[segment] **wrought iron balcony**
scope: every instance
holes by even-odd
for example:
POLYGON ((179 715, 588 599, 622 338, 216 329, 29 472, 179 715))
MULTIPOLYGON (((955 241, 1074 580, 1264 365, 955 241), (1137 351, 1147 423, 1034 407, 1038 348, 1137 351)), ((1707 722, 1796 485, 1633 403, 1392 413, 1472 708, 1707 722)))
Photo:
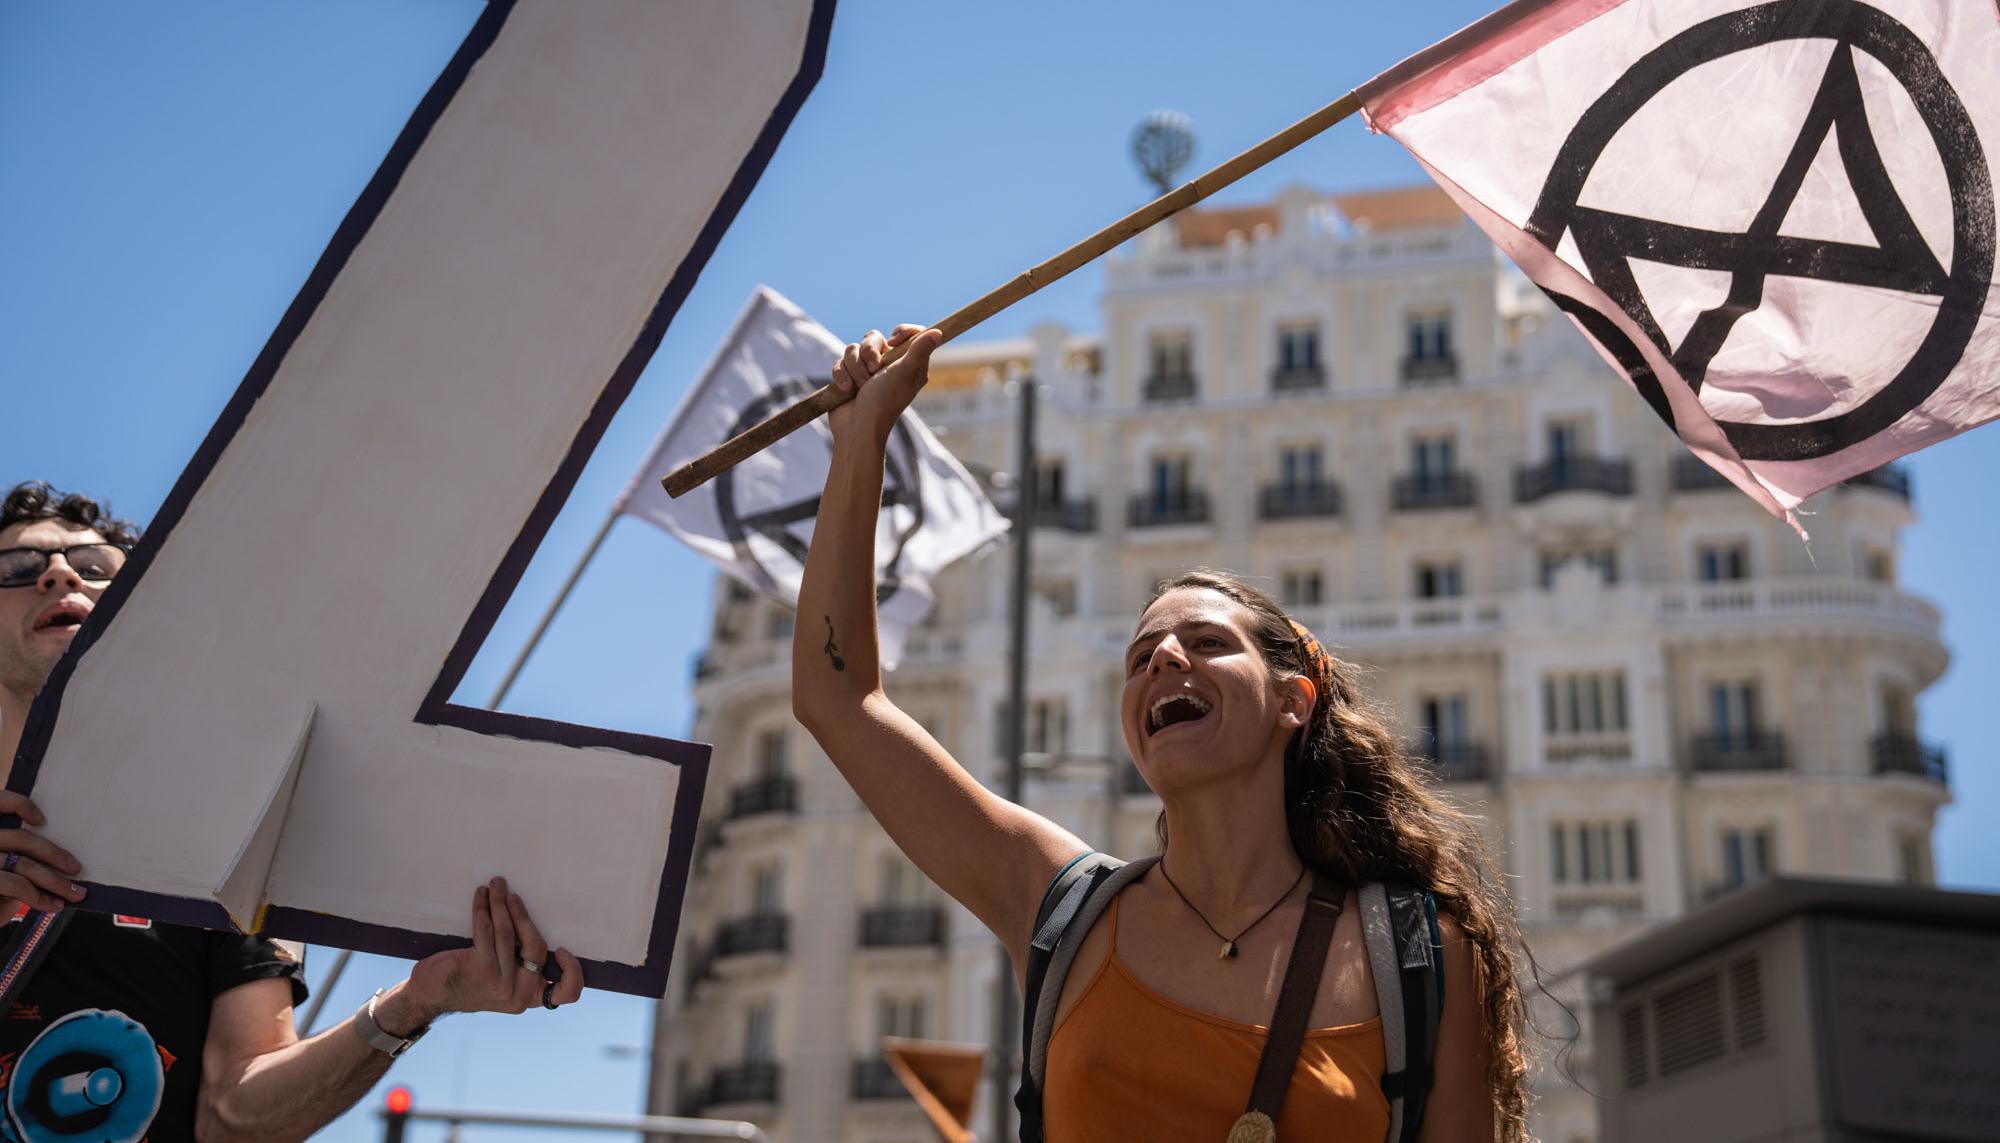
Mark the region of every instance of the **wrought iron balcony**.
POLYGON ((1149 403, 1193 400, 1197 394, 1197 379, 1193 373, 1179 374, 1161 374, 1145 377, 1142 387, 1143 400, 1149 403))
POLYGON ((1948 770, 1946 753, 1941 747, 1925 742, 1914 735, 1902 732, 1892 732, 1876 736, 1872 742, 1875 773, 1880 774, 1909 774, 1928 779, 1943 785, 1948 784, 1948 770))
POLYGON ((1843 482, 1845 487, 1870 488, 1887 492, 1898 497, 1907 503, 1911 498, 1911 479, 1909 471, 1905 466, 1888 464, 1854 476, 1843 482))
POLYGON ((796 809, 796 781, 791 775, 779 775, 750 781, 731 789, 729 817, 733 819, 769 813, 789 813, 796 809))
POLYGON ((1093 499, 1062 500, 1038 496, 1035 507, 1035 526, 1055 528, 1072 533, 1083 534, 1092 533, 1097 530, 1097 505, 1093 499))
POLYGON ((1446 782, 1484 781, 1491 776, 1488 749, 1484 743, 1469 740, 1439 741, 1427 735, 1415 743, 1414 752, 1425 761, 1439 779, 1446 782))
POLYGON ((1694 491, 1732 488, 1730 481, 1714 468, 1692 454, 1684 452, 1674 458, 1671 472, 1672 486, 1675 491, 1694 491))
POLYGON ((1320 480, 1309 483, 1272 483, 1262 487, 1260 499, 1260 516, 1266 520, 1335 516, 1341 512, 1344 503, 1339 485, 1331 480, 1320 480))
POLYGON ((1558 492, 1584 491, 1622 497, 1632 494, 1631 467, 1630 460, 1606 458, 1591 454, 1572 454, 1550 459, 1539 464, 1518 466, 1515 473, 1515 498, 1518 503, 1531 503, 1558 492))
POLYGON ((1177 525, 1206 524, 1210 518, 1209 500, 1205 491, 1198 489, 1184 489, 1168 496, 1145 493, 1132 495, 1128 507, 1128 523, 1130 527, 1139 528, 1177 525))
POLYGON ((1273 369, 1270 376, 1272 392, 1290 392, 1324 390, 1327 385, 1326 370, 1321 364, 1299 366, 1278 366, 1273 369))
POLYGON ((1698 734, 1692 740, 1690 757, 1693 770, 1707 772, 1732 771, 1766 771, 1787 769, 1789 765, 1784 739, 1780 732, 1760 729, 1742 731, 1698 734))
POLYGON ((944 929, 942 910, 935 905, 916 906, 878 906, 863 911, 860 921, 860 943, 865 947, 942 946, 944 929))
POLYGON ((703 1108, 721 1104, 760 1103, 774 1103, 778 1102, 781 1083, 781 1066, 777 1061, 749 1060, 737 1064, 717 1068, 711 1075, 702 1104, 703 1108))
POLYGON ((1459 364, 1455 354, 1447 353, 1442 355, 1419 357, 1404 357, 1400 364, 1400 381, 1407 386, 1447 383, 1454 383, 1459 377, 1459 364))
POLYGON ((711 960, 733 955, 761 952, 783 952, 788 948, 789 918, 784 913, 755 914, 726 922, 720 927, 710 950, 711 960))
POLYGON ((1395 479, 1392 490, 1393 504, 1397 510, 1422 510, 1473 506, 1477 500, 1477 482, 1470 472, 1460 471, 1422 472, 1400 476, 1395 479))

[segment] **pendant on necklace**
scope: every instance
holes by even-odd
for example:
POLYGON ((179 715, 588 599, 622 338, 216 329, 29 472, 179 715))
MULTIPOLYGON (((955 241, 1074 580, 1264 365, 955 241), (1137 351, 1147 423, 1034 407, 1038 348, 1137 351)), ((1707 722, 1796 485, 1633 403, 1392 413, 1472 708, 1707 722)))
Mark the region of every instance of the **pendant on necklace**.
POLYGON ((1238 948, 1234 941, 1230 940, 1225 940, 1219 955, 1219 959, 1234 958, 1238 956, 1238 948))

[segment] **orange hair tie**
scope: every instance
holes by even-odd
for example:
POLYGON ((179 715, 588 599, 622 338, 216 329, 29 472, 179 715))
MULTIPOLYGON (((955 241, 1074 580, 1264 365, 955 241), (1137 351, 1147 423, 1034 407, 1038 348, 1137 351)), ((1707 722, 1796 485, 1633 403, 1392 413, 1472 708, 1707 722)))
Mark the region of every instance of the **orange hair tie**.
POLYGON ((1335 672, 1333 660, 1308 628, 1294 620, 1291 624, 1305 655, 1311 678, 1317 692, 1315 706, 1320 698, 1331 699, 1335 691, 1334 682, 1335 672))

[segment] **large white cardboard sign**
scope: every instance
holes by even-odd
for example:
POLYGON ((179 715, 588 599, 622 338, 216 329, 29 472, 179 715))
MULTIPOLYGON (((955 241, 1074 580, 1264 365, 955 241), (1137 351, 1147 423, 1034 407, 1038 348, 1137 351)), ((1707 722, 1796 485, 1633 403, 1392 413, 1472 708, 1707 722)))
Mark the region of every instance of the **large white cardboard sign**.
POLYGON ((449 699, 595 445, 821 71, 833 0, 679 3, 662 0, 494 0, 413 116, 134 553, 34 705, 11 781, 47 811, 51 836, 85 863, 91 908, 412 957, 466 942, 472 888, 497 872, 522 891, 545 932, 583 957, 591 986, 656 995, 663 991, 708 757, 708 747, 454 706, 449 699))

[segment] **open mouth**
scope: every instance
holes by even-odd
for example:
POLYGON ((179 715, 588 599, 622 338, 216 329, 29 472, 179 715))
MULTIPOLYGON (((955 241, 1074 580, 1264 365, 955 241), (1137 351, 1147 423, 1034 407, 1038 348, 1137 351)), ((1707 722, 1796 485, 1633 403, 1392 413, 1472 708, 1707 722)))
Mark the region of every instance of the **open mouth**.
POLYGON ((1208 701, 1190 693, 1181 692, 1163 696, 1153 702, 1147 713, 1146 726, 1148 737, 1152 736, 1171 726, 1201 721, 1213 708, 1208 701))
POLYGON ((36 632, 49 631, 72 631, 81 625, 89 615, 89 609, 75 603, 62 603, 51 609, 39 618, 33 628, 36 632))

